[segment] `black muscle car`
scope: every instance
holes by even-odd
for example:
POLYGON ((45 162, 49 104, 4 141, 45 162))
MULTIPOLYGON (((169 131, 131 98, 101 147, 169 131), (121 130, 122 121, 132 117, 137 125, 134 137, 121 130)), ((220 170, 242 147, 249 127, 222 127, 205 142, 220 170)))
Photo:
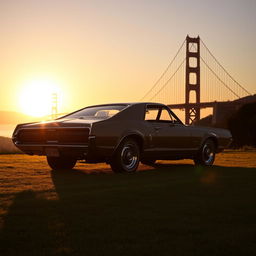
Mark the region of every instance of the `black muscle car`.
POLYGON ((110 164, 114 172, 132 172, 136 171, 140 161, 145 164, 153 164, 157 160, 186 159, 193 159, 196 164, 211 166, 215 158, 215 154, 221 151, 230 144, 232 139, 229 131, 224 129, 198 127, 184 125, 180 120, 167 106, 157 103, 123 103, 121 104, 113 104, 99 105, 87 107, 55 120, 46 122, 22 124, 18 125, 14 131, 13 136, 13 142, 22 151, 30 155, 46 155, 49 166, 53 169, 72 169, 78 160, 84 160, 88 163, 92 163, 105 162, 110 164))

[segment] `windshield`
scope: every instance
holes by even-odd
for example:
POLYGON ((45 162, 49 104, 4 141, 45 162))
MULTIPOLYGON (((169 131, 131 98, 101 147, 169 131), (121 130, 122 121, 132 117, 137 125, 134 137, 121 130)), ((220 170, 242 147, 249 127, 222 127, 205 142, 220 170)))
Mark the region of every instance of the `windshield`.
POLYGON ((126 107, 128 105, 105 105, 107 106, 102 106, 90 107, 83 109, 67 116, 65 117, 70 118, 89 119, 106 119, 111 117, 118 113, 126 107))

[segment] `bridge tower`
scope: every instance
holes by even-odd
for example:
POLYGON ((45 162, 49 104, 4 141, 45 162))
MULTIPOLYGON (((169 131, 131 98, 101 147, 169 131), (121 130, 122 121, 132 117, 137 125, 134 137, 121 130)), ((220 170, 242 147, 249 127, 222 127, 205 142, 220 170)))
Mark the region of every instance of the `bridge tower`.
POLYGON ((52 119, 58 118, 57 117, 58 115, 57 114, 58 108, 57 110, 58 104, 58 100, 57 93, 52 93, 52 110, 51 108, 52 112, 51 110, 52 114, 51 112, 52 119))
POLYGON ((199 104, 200 102, 200 37, 192 38, 188 36, 186 38, 186 64, 185 87, 185 123, 187 124, 191 124, 195 121, 200 120, 200 107, 194 106, 193 107, 188 104, 193 103, 199 104), (195 93, 195 102, 191 102, 191 92, 194 91, 195 93))

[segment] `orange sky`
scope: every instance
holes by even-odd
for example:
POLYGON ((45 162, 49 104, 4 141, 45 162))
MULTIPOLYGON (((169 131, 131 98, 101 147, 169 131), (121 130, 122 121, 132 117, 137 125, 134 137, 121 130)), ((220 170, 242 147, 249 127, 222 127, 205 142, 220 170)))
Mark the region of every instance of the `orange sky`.
MULTIPOLYGON (((2 0, 0 4, 0 110, 25 111, 29 104, 24 95, 32 85, 45 83, 58 90, 60 99, 59 112, 69 112, 88 105, 110 102, 117 102, 138 101, 153 84, 175 54, 188 33, 193 36, 199 35, 232 75, 252 93, 256 93, 255 73, 256 43, 255 27, 256 23, 256 1, 251 0, 243 1, 228 0, 224 1, 167 1, 163 0, 155 1, 143 1, 139 0, 119 1, 46 0, 42 1, 34 0, 2 0)), ((35 94, 33 104, 42 104, 43 93, 39 87, 35 94)), ((50 112, 49 102, 47 111, 50 112)))

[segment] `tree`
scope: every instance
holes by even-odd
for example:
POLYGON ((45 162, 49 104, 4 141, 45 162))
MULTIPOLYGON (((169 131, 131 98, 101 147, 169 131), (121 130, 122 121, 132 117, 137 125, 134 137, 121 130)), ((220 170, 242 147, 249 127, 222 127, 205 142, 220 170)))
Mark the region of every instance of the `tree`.
POLYGON ((236 147, 240 147, 244 145, 256 146, 256 102, 252 103, 251 103, 243 105, 240 109, 233 114, 228 121, 228 127, 232 134, 233 138, 233 145, 236 147))

